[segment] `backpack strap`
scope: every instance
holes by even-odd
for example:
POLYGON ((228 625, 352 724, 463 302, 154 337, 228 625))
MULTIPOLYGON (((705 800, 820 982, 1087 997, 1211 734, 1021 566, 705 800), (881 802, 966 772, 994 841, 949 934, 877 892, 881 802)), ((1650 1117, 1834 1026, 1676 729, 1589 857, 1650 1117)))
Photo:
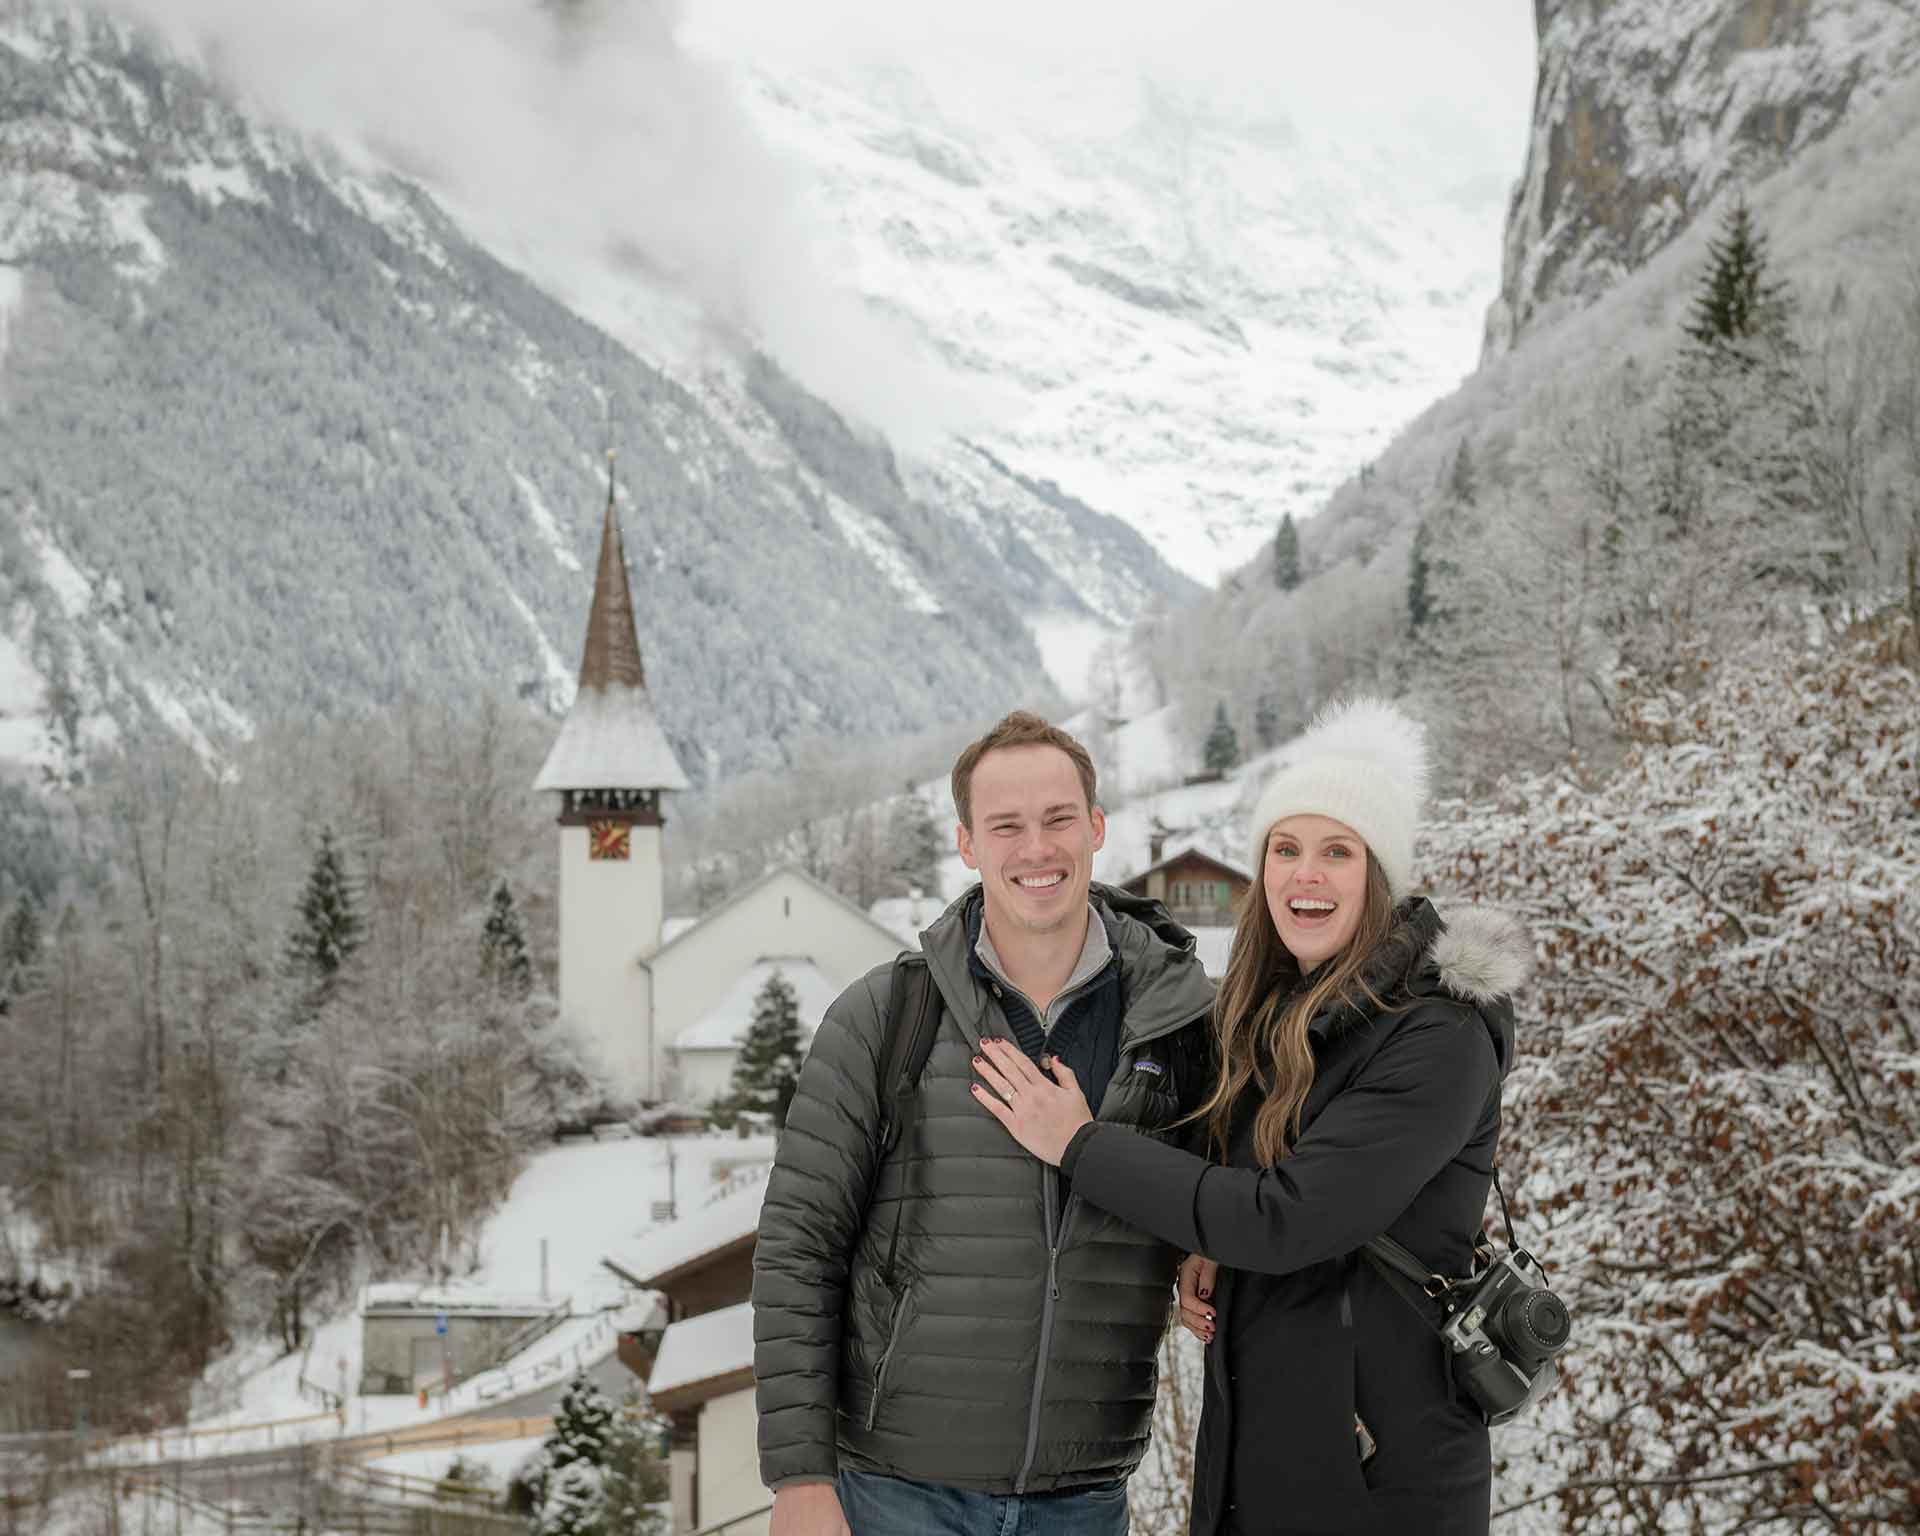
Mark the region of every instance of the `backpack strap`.
MULTIPOLYGON (((888 1010, 881 1062, 877 1168, 897 1145, 904 1120, 912 1113, 922 1074, 937 1033, 941 1001, 923 953, 906 951, 896 958, 891 972, 888 1010)), ((895 1200, 892 1231, 881 1276, 889 1291, 893 1289, 903 1201, 895 1200)))

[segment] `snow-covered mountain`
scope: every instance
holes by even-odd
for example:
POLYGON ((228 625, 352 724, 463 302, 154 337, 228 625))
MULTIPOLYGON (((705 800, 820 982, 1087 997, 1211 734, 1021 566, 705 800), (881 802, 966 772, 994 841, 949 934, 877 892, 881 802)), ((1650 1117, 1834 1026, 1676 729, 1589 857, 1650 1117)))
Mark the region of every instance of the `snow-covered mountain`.
POLYGON ((121 24, 33 0, 0 0, 0 759, 59 766, 92 743, 160 723, 206 748, 273 715, 348 715, 402 695, 514 687, 536 707, 561 708, 570 694, 605 489, 604 443, 617 441, 628 559, 650 677, 668 733, 697 778, 782 761, 789 742, 809 734, 882 735, 992 712, 1046 687, 1030 627, 1039 615, 1109 623, 1189 587, 1129 528, 976 451, 943 469, 904 471, 883 439, 848 423, 760 353, 722 339, 673 375, 634 354, 485 251, 418 185, 251 119, 225 90, 121 24))
POLYGON ((1846 119, 1868 109, 1920 65, 1920 6, 1909 0, 1641 0, 1535 0, 1539 39, 1539 71, 1528 160, 1509 212, 1500 299, 1488 311, 1486 353, 1505 353, 1520 336, 1594 300, 1674 239, 1728 185, 1749 185, 1788 163, 1846 119))
MULTIPOLYGON (((806 168, 817 206, 845 240, 848 283, 909 327, 996 406, 970 443, 1021 474, 1130 522, 1175 566, 1206 582, 1247 558, 1287 512, 1305 516, 1416 412, 1471 369, 1484 307, 1495 291, 1502 178, 1463 179, 1458 158, 1419 142, 1331 142, 1277 100, 1262 107, 1088 63, 1025 85, 1013 74, 993 88, 941 93, 904 63, 758 75, 751 99, 767 137, 806 168)), ((966 462, 966 445, 939 462, 966 462)))

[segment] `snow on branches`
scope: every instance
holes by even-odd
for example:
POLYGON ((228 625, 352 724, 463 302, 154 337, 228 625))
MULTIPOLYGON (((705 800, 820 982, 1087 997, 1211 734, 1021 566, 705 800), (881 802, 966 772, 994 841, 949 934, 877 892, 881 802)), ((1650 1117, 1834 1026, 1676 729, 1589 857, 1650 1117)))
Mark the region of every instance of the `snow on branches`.
POLYGON ((1916 1520, 1920 1491, 1920 686, 1868 644, 1809 657, 1773 643, 1734 660, 1694 660, 1686 692, 1625 678, 1621 695, 1634 744, 1622 768, 1595 788, 1548 776, 1507 783, 1496 808, 1456 806, 1437 819, 1426 852, 1436 883, 1520 910, 1532 923, 1544 964, 1522 1006, 1521 1056, 1508 1086, 1502 1159, 1521 1191, 1522 1236, 1540 1246, 1577 1318, 1561 1395, 1527 1442, 1500 1440, 1502 1505, 1554 1512, 1562 1530, 1866 1529, 1916 1520))

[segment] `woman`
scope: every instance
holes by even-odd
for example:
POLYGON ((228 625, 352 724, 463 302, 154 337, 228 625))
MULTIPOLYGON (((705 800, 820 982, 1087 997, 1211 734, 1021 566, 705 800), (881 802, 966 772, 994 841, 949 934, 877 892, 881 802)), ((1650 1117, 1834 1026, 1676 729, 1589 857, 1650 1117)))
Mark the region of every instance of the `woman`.
POLYGON ((1422 729, 1388 704, 1364 700, 1322 716, 1262 794, 1251 827, 1259 880, 1244 899, 1214 1017, 1219 1067, 1212 1099, 1196 1113, 1211 1159, 1129 1130, 1092 1124, 1073 1076, 1050 1062, 1053 1079, 997 1040, 976 1061, 975 1095, 1031 1153, 1062 1168, 1082 1198, 1194 1254, 1183 1269, 1183 1314, 1207 1340, 1207 1385, 1195 1459, 1193 1536, 1355 1536, 1365 1532, 1484 1536, 1489 1524, 1490 1460, 1487 1430, 1476 1407, 1455 1391, 1432 1325, 1359 1251, 1384 1232, 1445 1274, 1467 1273, 1488 1192, 1498 1131, 1501 1080, 1512 1053, 1510 993, 1530 969, 1530 946, 1518 922, 1483 910, 1441 915, 1407 889, 1427 770, 1422 729))

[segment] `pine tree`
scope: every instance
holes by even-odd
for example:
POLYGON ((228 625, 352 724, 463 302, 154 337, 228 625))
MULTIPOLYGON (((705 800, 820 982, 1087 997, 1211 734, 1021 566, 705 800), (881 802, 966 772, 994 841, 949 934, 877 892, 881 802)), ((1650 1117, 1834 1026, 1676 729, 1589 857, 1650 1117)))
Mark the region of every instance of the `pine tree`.
POLYGON ((938 828, 924 799, 909 784, 894 809, 888 835, 900 895, 917 890, 925 893, 937 890, 939 862, 945 850, 938 828))
POLYGON ((1450 502, 1458 506, 1471 506, 1477 503, 1479 489, 1478 476, 1469 441, 1463 438, 1450 468, 1447 486, 1447 495, 1450 502))
POLYGON ((553 1428, 543 1445, 545 1465, 533 1478, 533 1512, 529 1525, 530 1536, 616 1536, 607 1519, 606 1471, 615 1443, 615 1409, 583 1369, 570 1379, 554 1417, 553 1428))
POLYGON ((523 998, 531 991, 532 975, 523 926, 507 884, 503 878, 496 889, 481 938, 481 967, 483 977, 492 988, 511 996, 523 998))
POLYGON ((8 1011, 12 999, 21 997, 31 990, 42 947, 42 934, 37 910, 23 891, 18 897, 14 907, 0 926, 0 1014, 8 1011))
POLYGON ((1757 229, 1744 199, 1737 200, 1723 216, 1719 237, 1709 244, 1710 266, 1693 301, 1692 317, 1683 329, 1695 343, 1709 349, 1743 342, 1783 327, 1787 305, 1784 287, 1768 280, 1765 236, 1757 229))
POLYGON ((1237 765, 1240 755, 1238 739, 1226 711, 1225 705, 1222 701, 1217 704, 1215 717, 1203 748, 1204 766, 1209 773, 1224 775, 1237 765))
POLYGON ((1407 599, 1410 631, 1417 632, 1431 619, 1436 617, 1431 594, 1430 522, 1423 518, 1417 527, 1411 548, 1407 599))
POLYGON ((1268 750, 1278 744, 1280 731, 1279 709, 1274 695, 1270 692, 1261 694, 1256 702, 1254 718, 1254 732, 1262 750, 1268 750))
POLYGON ((633 1392, 613 1420, 605 1486, 605 1497, 609 1536, 665 1536, 670 1524, 661 1507, 671 1497, 665 1446, 669 1426, 664 1420, 646 1417, 644 1394, 633 1392))
POLYGON ((363 924, 330 827, 322 829, 320 844, 298 905, 296 922, 287 942, 289 968, 306 984, 317 1001, 331 994, 341 973, 363 940, 363 924))
POLYGON ((1273 567, 1276 586, 1283 591, 1292 591, 1298 587, 1302 579, 1298 534, 1290 512, 1284 514, 1275 537, 1273 552, 1273 567))
POLYGON ((740 1048, 732 1078, 730 1100, 734 1109, 771 1114, 777 1127, 783 1125, 798 1082, 803 1053, 797 994, 778 968, 770 976, 756 998, 752 1022, 740 1048))

